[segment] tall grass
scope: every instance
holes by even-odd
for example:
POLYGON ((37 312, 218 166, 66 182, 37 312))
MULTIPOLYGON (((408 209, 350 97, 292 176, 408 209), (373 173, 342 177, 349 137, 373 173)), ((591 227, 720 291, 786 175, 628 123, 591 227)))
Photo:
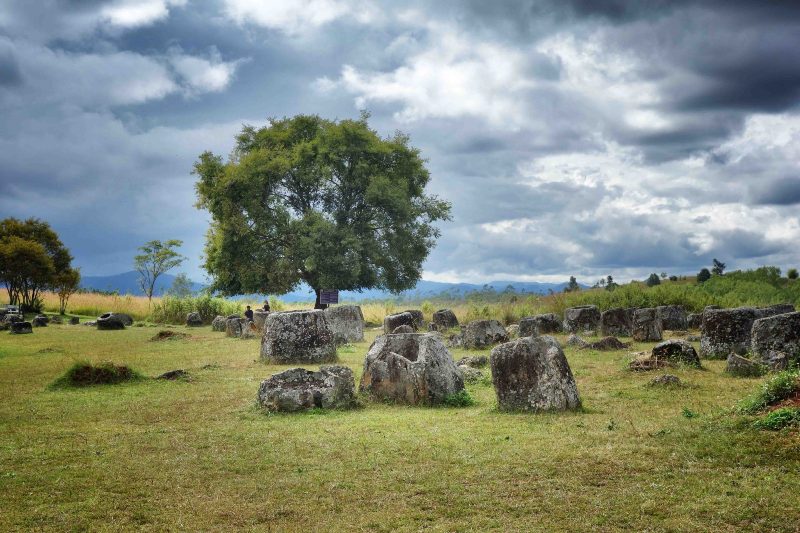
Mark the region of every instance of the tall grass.
POLYGON ((241 302, 201 295, 202 296, 180 298, 169 296, 163 297, 154 303, 150 317, 153 322, 169 324, 180 324, 185 323, 187 314, 194 312, 199 313, 204 323, 209 323, 218 315, 242 314, 243 306, 241 302))
MULTIPOLYGON (((147 297, 128 295, 112 295, 114 294, 86 293, 77 293, 71 296, 68 303, 67 313, 95 317, 107 312, 116 312, 128 314, 136 320, 146 320, 150 313, 147 297)), ((55 293, 46 292, 42 293, 45 312, 59 313, 59 299, 55 293)), ((9 302, 7 291, 3 288, 0 292, 0 304, 4 304, 9 302)))

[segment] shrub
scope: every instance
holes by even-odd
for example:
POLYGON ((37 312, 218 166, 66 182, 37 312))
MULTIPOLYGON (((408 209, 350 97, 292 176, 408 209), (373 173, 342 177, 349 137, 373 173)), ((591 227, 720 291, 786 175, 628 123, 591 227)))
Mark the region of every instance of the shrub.
POLYGON ((785 407, 774 410, 761 419, 753 423, 754 427, 758 429, 763 429, 777 431, 790 426, 796 426, 800 425, 800 408, 790 407, 785 407))
POLYGON ((645 282, 648 287, 652 287, 660 284, 661 282, 660 278, 659 277, 656 273, 651 273, 651 274, 647 279, 645 282))
POLYGON ((116 365, 111 362, 103 362, 96 365, 86 362, 78 362, 68 369, 63 376, 57 379, 51 386, 55 388, 74 387, 82 387, 105 384, 116 384, 128 381, 143 379, 143 376, 124 365, 116 365))
POLYGON ((703 283, 707 281, 711 278, 711 273, 708 268, 704 268, 702 269, 701 269, 696 278, 698 283, 703 283))
POLYGON ((777 374, 763 384, 760 390, 740 402, 739 407, 739 412, 746 414, 754 414, 789 397, 800 390, 800 372, 796 371, 785 371, 777 374))
POLYGON ((443 405, 450 407, 468 407, 474 405, 475 401, 465 389, 462 389, 461 391, 446 396, 443 401, 443 405))
POLYGON ((791 268, 787 270, 787 275, 788 279, 792 279, 793 280, 798 279, 798 270, 795 268, 791 268))

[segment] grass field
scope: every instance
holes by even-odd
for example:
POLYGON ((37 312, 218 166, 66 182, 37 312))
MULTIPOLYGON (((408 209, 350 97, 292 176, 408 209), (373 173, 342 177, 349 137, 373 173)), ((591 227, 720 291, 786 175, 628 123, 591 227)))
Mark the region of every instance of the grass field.
MULTIPOLYGON (((488 383, 467 386, 477 405, 465 408, 416 408, 369 403, 354 411, 269 416, 254 407, 259 381, 287 367, 267 366, 258 361, 259 340, 230 339, 207 328, 174 330, 191 333, 189 339, 150 343, 157 328, 134 328, 107 333, 80 326, 49 326, 24 336, 0 336, 0 531, 127 530, 418 531, 555 531, 621 530, 654 531, 798 531, 800 527, 800 439, 797 432, 760 432, 729 410, 763 380, 731 378, 722 373, 724 361, 704 361, 705 370, 680 369, 675 372, 689 386, 673 390, 645 386, 655 374, 624 371, 628 351, 607 353, 566 350, 584 402, 583 412, 560 414, 506 414, 496 411, 493 389, 488 383), (77 360, 121 362, 150 377, 178 367, 192 372, 193 382, 140 381, 122 385, 52 390, 47 387, 77 360)), ((339 358, 359 375, 368 342, 340 348, 339 358)), ((456 359, 467 352, 454 349, 456 359)))

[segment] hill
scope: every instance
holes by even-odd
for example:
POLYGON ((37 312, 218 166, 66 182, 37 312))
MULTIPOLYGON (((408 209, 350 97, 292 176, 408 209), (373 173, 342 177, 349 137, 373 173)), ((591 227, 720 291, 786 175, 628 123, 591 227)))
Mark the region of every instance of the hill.
MULTIPOLYGON (((107 292, 116 292, 120 294, 128 294, 140 296, 145 295, 138 285, 139 274, 135 271, 130 271, 122 273, 108 276, 84 276, 81 280, 81 288, 87 290, 93 290, 107 292)), ((157 280, 154 292, 154 296, 162 296, 172 285, 176 276, 169 274, 162 274, 157 280)), ((192 282, 192 289, 199 292, 204 286, 203 284, 192 282)))

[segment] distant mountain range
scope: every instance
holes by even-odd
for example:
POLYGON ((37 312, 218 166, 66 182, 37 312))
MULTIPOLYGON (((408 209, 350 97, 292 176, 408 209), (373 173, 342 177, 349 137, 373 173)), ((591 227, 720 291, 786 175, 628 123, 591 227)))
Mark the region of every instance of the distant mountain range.
MULTIPOLYGON (((394 299, 415 300, 428 299, 436 297, 459 298, 488 288, 498 292, 509 290, 517 293, 538 294, 546 294, 550 291, 561 292, 568 282, 556 283, 524 282, 514 281, 493 281, 486 284, 452 283, 421 280, 414 289, 404 291, 399 296, 383 290, 371 289, 360 292, 352 291, 340 291, 340 301, 351 301, 394 299)), ((138 283, 138 273, 134 271, 108 276, 84 276, 80 285, 85 289, 136 295, 143 295, 138 283)), ((275 296, 286 302, 306 302, 314 299, 314 292, 304 283, 301 287, 289 293, 275 296)), ((154 294, 160 296, 166 293, 175 281, 175 275, 163 274, 157 281, 154 294)), ((192 281, 192 289, 199 292, 206 286, 192 281)), ((237 298, 261 298, 261 295, 245 295, 237 298)))

